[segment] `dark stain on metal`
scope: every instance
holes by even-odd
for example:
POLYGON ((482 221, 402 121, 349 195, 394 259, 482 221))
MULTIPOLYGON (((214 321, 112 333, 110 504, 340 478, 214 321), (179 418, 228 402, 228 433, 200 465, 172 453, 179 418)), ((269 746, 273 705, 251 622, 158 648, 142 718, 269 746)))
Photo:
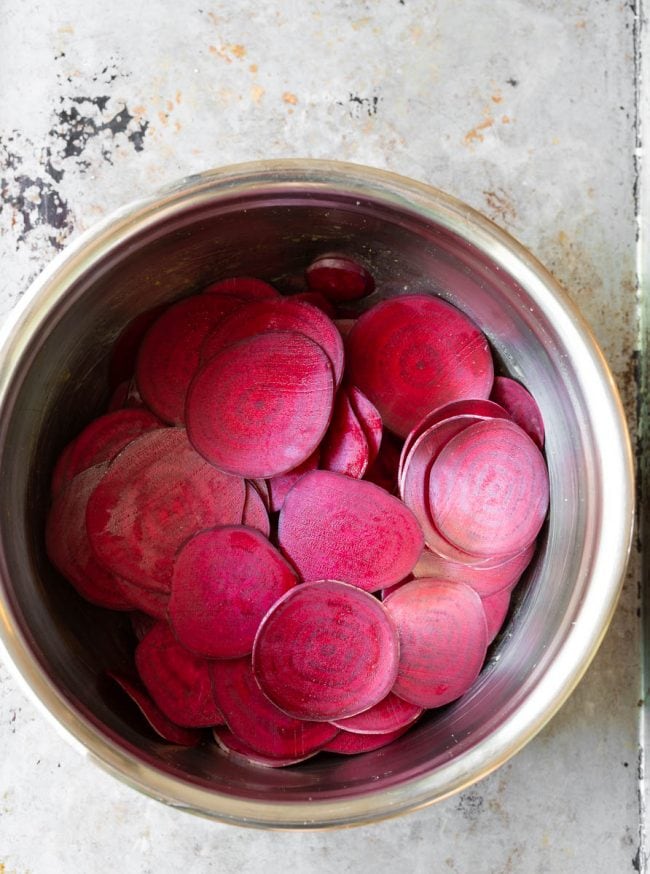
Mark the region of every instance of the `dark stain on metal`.
POLYGON ((377 115, 379 104, 382 98, 377 95, 372 95, 368 97, 363 97, 357 94, 350 92, 348 96, 347 102, 341 101, 337 101, 337 105, 342 106, 348 106, 350 116, 359 118, 364 112, 370 117, 377 115))
POLYGON ((517 87, 519 84, 519 80, 513 77, 511 77, 506 80, 507 84, 508 84, 513 87, 517 87))
POLYGON ((474 823, 480 816, 483 810, 484 800, 483 796, 474 791, 470 791, 461 794, 458 802, 456 808, 463 816, 467 820, 474 823))
MULTIPOLYGON (((49 135, 53 142, 60 141, 62 148, 58 153, 62 159, 80 156, 84 151, 91 140, 106 132, 110 132, 114 138, 119 134, 126 134, 136 151, 142 151, 144 138, 148 125, 147 121, 137 121, 125 104, 110 118, 103 120, 103 116, 110 98, 105 95, 93 97, 74 97, 69 99, 74 105, 60 109, 55 116, 55 123, 49 131, 49 135)), ((106 161, 110 152, 102 148, 102 155, 106 161)))

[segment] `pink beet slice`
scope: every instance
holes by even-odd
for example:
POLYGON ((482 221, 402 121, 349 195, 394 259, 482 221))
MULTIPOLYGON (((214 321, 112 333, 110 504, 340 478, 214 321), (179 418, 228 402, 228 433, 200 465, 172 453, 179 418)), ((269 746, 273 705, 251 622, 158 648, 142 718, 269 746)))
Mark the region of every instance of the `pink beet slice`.
POLYGON ((358 262, 348 256, 334 253, 317 257, 309 266, 306 271, 306 279, 310 289, 319 291, 330 300, 337 302, 355 300, 368 295, 374 290, 375 285, 374 280, 369 271, 358 262))
POLYGON ((311 304, 292 298, 253 302, 232 313, 206 337, 201 350, 202 361, 207 361, 227 346, 255 335, 271 332, 289 332, 303 334, 319 346, 326 354, 333 368, 336 384, 340 383, 343 374, 344 360, 343 344, 340 335, 332 321, 319 309, 311 304))
POLYGON ((128 696, 137 706, 151 727, 160 737, 169 742, 181 746, 194 747, 201 741, 201 732, 198 730, 179 726, 167 718, 144 689, 120 672, 107 670, 106 675, 112 679, 128 696))
POLYGON ((354 412, 347 392, 343 389, 337 393, 335 401, 331 424, 321 444, 320 464, 323 469, 333 471, 354 478, 361 478, 367 469, 370 454, 369 445, 364 432, 354 412))
POLYGON ((344 731, 359 734, 383 734, 392 733, 411 725, 423 713, 423 708, 408 702, 390 692, 384 699, 364 712, 348 718, 334 721, 333 724, 344 731))
POLYGON ((191 651, 204 657, 225 659, 238 658, 251 652, 256 632, 263 618, 280 596, 296 585, 296 575, 279 553, 259 531, 243 526, 225 526, 201 532, 186 542, 176 557, 169 608, 169 619, 177 639, 191 651))
POLYGON ((316 722, 298 719, 288 716, 280 710, 262 693, 253 673, 250 658, 212 662, 212 673, 214 694, 229 729, 245 744, 258 753, 268 757, 293 760, 300 759, 317 751, 337 734, 339 729, 327 722, 316 722))
POLYGON ((223 724, 223 718, 213 694, 209 663, 189 652, 177 642, 167 622, 158 622, 137 645, 135 656, 135 664, 143 684, 161 711, 177 725, 192 728, 206 727, 223 724))
POLYGON ((487 627, 485 614, 480 597, 468 586, 462 583, 451 583, 428 578, 422 578, 411 582, 393 593, 384 603, 398 630, 400 642, 400 656, 399 669, 393 692, 413 704, 426 708, 438 707, 457 699, 469 689, 478 675, 485 658, 487 647, 487 627))
POLYGON ((536 544, 532 544, 513 557, 497 565, 485 567, 478 565, 470 566, 445 559, 425 549, 413 570, 414 577, 432 577, 453 582, 462 582, 471 586, 483 599, 504 590, 509 591, 516 583, 534 556, 536 544))
POLYGON ((377 733, 365 734, 346 731, 340 731, 338 735, 323 747, 321 751, 347 755, 354 755, 373 751, 388 745, 403 735, 411 726, 407 726, 390 732, 378 734, 377 733))
POLYGON ((376 459, 367 469, 364 479, 376 484, 391 494, 398 494, 398 470, 402 445, 402 441, 389 432, 383 432, 382 441, 376 459))
POLYGON ((142 339, 149 328, 167 308, 167 304, 161 304, 141 313, 131 320, 122 331, 114 342, 109 363, 109 385, 113 389, 125 381, 130 381, 134 371, 138 352, 142 339))
POLYGON ((203 293, 210 294, 231 296, 244 301, 251 301, 276 298, 280 296, 278 291, 270 284, 262 280, 252 277, 238 276, 220 280, 210 284, 203 289, 203 293))
POLYGON ((378 455, 382 440, 383 426, 380 414, 376 408, 363 393, 355 386, 349 385, 347 391, 352 409, 364 432, 369 448, 369 464, 373 463, 378 455))
POLYGON ((246 493, 242 517, 242 524, 258 530, 268 538, 270 534, 270 520, 262 497, 257 489, 251 482, 246 481, 246 493))
POLYGON ((521 384, 507 377, 497 376, 495 380, 490 398, 507 410, 513 421, 523 429, 537 445, 541 449, 543 448, 545 435, 542 415, 534 398, 521 384))
POLYGON ((511 598, 511 589, 504 589, 489 596, 481 598, 486 617, 488 633, 488 644, 492 643, 503 625, 508 612, 511 598))
POLYGON ((223 349, 204 364, 195 377, 188 393, 186 412, 188 435, 197 451, 221 470, 249 478, 272 477, 297 467, 315 451, 328 426, 332 410, 334 386, 331 365, 322 348, 301 333, 270 332, 245 339, 223 349))
POLYGON ((347 344, 349 377, 367 396, 378 410, 386 427, 405 438, 429 411, 452 401, 467 398, 488 398, 493 382, 493 362, 486 338, 475 324, 455 307, 431 295, 422 294, 404 296, 381 302, 361 316, 350 334, 347 344))
POLYGON ((331 302, 321 293, 317 291, 307 291, 292 295, 292 300, 296 300, 308 303, 316 307, 326 314, 328 317, 333 319, 335 314, 335 309, 331 302))
POLYGON ((256 490, 261 498, 268 513, 271 512, 271 499, 269 486, 266 480, 261 478, 248 480, 248 481, 256 490))
POLYGON ((119 584, 125 598, 130 604, 132 609, 141 611, 151 617, 158 619, 166 619, 169 599, 169 594, 144 588, 120 577, 119 584))
POLYGON ((90 496, 106 472, 107 463, 84 470, 71 480, 58 494, 48 514, 46 526, 46 548, 49 559, 74 587, 83 598, 99 606, 115 610, 130 610, 134 605, 122 585, 122 581, 98 562, 91 548, 86 531, 85 520, 86 507, 90 496))
POLYGON ((274 768, 297 764, 315 755, 315 753, 297 758, 277 758, 265 756, 257 752, 248 746, 228 729, 219 727, 213 729, 213 735, 219 748, 231 758, 242 763, 274 768))
POLYGON ((136 377, 138 389, 147 406, 166 422, 173 424, 183 424, 186 392, 199 364, 200 348, 205 338, 216 326, 224 316, 242 305, 238 299, 221 295, 206 294, 187 298, 176 303, 162 314, 150 328, 142 341, 136 365, 136 377))
POLYGON ((432 519, 441 534, 457 548, 477 556, 512 555, 529 546, 538 534, 547 512, 549 499, 548 474, 543 456, 529 436, 518 425, 505 420, 486 420, 471 426, 450 440, 439 454, 431 469, 429 485, 429 501, 432 519))
POLYGON ((318 469, 320 462, 320 449, 317 448, 301 465, 283 474, 278 475, 269 479, 267 483, 270 496, 270 511, 275 512, 281 509, 287 494, 295 484, 305 473, 318 469))
POLYGON ((146 433, 132 441, 113 461, 88 501, 86 524, 92 548, 103 565, 132 582, 145 588, 163 592, 169 592, 175 556, 181 544, 197 531, 217 525, 239 523, 242 517, 246 489, 242 479, 228 476, 205 461, 189 444, 184 428, 166 428, 146 433))
POLYGON ((318 470, 306 474, 299 480, 286 497, 279 517, 278 538, 281 549, 297 569, 303 580, 338 579, 370 592, 378 590, 401 580, 412 570, 423 548, 423 535, 415 517, 400 501, 372 483, 353 479, 332 472, 318 470))
POLYGON ((300 584, 277 601, 260 625, 253 647, 253 671, 263 693, 288 716, 315 721, 329 721, 354 715, 374 705, 388 694, 395 679, 399 657, 399 645, 396 631, 383 606, 377 599, 355 587, 331 579, 300 584))

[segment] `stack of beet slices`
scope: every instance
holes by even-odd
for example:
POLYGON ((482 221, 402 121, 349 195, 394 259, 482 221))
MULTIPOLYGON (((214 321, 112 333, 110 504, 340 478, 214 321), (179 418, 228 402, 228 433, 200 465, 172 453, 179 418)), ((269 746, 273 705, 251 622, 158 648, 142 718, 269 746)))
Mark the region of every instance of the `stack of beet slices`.
POLYGON ((521 384, 497 375, 486 337, 462 312, 434 295, 413 294, 380 301, 353 320, 354 301, 375 292, 375 280, 366 268, 346 255, 325 254, 307 266, 304 285, 285 297, 265 281, 250 277, 223 278, 192 297, 138 315, 116 340, 109 365, 113 393, 106 413, 92 422, 61 452, 54 470, 45 544, 51 561, 85 599, 103 608, 130 612, 136 645, 132 675, 109 671, 160 736, 174 745, 197 745, 208 727, 221 750, 248 762, 274 767, 294 764, 321 752, 352 754, 378 749, 404 733, 425 711, 457 700, 472 686, 507 613, 512 590, 530 561, 550 502, 542 419, 534 399, 521 384))

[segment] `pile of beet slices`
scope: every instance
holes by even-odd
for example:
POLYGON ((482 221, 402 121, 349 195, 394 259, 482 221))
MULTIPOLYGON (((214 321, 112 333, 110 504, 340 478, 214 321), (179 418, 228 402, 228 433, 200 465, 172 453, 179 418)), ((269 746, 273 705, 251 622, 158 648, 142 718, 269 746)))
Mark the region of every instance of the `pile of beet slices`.
POLYGON ((141 314, 118 336, 111 357, 112 396, 106 413, 90 423, 62 452, 54 470, 46 537, 49 559, 85 599, 104 608, 130 612, 136 643, 133 676, 111 673, 161 737, 174 744, 197 745, 209 726, 222 750, 245 761, 274 767, 293 764, 323 751, 350 755, 380 748, 407 731, 425 710, 450 703, 469 690, 507 613, 511 592, 531 559, 548 508, 549 490, 541 415, 529 391, 507 377, 496 377, 487 338, 462 312, 432 294, 411 294, 380 301, 352 320, 353 302, 375 292, 371 273, 347 255, 320 256, 306 269, 304 290, 285 297, 265 281, 241 276, 222 280, 183 300, 141 314))

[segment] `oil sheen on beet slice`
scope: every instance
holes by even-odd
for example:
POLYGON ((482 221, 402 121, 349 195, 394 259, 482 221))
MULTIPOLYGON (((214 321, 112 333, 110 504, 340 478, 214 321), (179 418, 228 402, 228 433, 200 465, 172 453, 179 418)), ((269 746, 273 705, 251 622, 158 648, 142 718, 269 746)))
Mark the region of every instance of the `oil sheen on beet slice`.
POLYGON ((337 579, 372 592, 396 583, 408 575, 417 561, 423 547, 423 534, 412 512, 398 500, 374 484, 321 470, 305 474, 287 494, 279 517, 278 538, 281 549, 305 580, 337 579))
POLYGON ((358 734, 385 734, 398 731, 412 724, 423 713, 423 708, 405 701, 391 692, 383 699, 375 705, 362 713, 341 720, 337 720, 333 723, 340 729, 358 734))
POLYGON ((306 279, 310 289, 319 291, 332 301, 341 302, 359 299, 373 292, 375 285, 374 280, 370 272, 356 260, 343 254, 332 253, 320 256, 309 265, 306 271, 306 279))
POLYGON ((533 440, 539 448, 543 448, 545 434, 542 416, 536 401, 526 388, 519 383, 507 377, 499 376, 495 378, 491 395, 491 399, 506 409, 514 422, 520 426, 533 440))
POLYGON ((265 695, 285 713, 296 718, 317 721, 329 721, 354 715, 374 705, 388 694, 395 680, 399 658, 399 645, 396 630, 383 606, 377 599, 355 587, 336 581, 323 580, 298 585, 276 603, 261 624, 253 647, 253 668, 257 681, 265 695))
POLYGON ((222 471, 250 478, 271 477, 293 469, 306 460, 317 448, 328 426, 332 412, 334 385, 331 365, 322 348, 301 333, 270 332, 247 338, 225 348, 204 364, 195 377, 188 393, 186 414, 188 435, 196 450, 222 471))

